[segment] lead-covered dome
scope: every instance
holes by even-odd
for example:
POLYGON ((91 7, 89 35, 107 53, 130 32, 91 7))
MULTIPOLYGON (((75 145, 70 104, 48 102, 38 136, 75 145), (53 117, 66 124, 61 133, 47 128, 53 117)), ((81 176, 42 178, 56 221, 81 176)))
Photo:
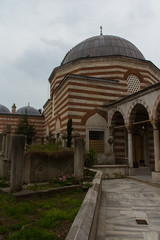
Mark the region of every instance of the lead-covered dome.
POLYGON ((109 56, 122 56, 139 59, 144 60, 145 60, 144 56, 143 55, 136 46, 127 40, 120 37, 108 35, 99 35, 101 36, 97 36, 89 38, 83 41, 70 50, 66 55, 62 62, 62 65, 77 59, 82 58, 92 57, 109 56))
POLYGON ((25 114, 33 116, 40 116, 41 115, 39 111, 38 110, 34 108, 29 106, 24 106, 26 107, 19 108, 16 112, 16 114, 25 115, 25 114))
POLYGON ((10 114, 11 113, 8 108, 3 105, 0 104, 0 114, 10 114))

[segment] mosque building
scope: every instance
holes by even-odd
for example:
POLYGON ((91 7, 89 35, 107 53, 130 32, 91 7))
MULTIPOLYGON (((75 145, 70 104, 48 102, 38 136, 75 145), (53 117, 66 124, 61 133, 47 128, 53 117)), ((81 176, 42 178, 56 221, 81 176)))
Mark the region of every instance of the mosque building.
POLYGON ((17 105, 13 104, 11 113, 10 110, 8 108, 1 104, 0 105, 0 132, 2 133, 7 131, 8 132, 14 133, 17 126, 21 118, 27 113, 29 121, 36 126, 36 135, 37 139, 42 139, 40 138, 44 137, 44 116, 41 115, 39 111, 29 105, 18 109, 19 110, 16 110, 16 106, 17 105))
POLYGON ((125 39, 115 36, 102 35, 102 34, 85 40, 74 47, 66 54, 60 66, 54 69, 49 78, 50 86, 50 98, 44 106, 45 123, 46 133, 50 132, 56 136, 66 132, 68 118, 72 119, 74 131, 78 132, 81 137, 85 139, 86 149, 93 147, 100 155, 100 162, 115 163, 127 163, 128 159, 128 154, 132 155, 131 166, 136 163, 148 166, 152 169, 154 168, 154 158, 153 127, 152 122, 157 120, 156 113, 153 117, 153 108, 158 107, 159 94, 154 92, 154 98, 150 99, 147 93, 155 90, 153 86, 159 87, 160 74, 160 70, 150 61, 146 60, 140 51, 130 42, 125 39), (129 145, 128 141, 132 142, 129 145))
MULTIPOLYGON (((60 66, 54 68, 49 78, 50 88, 50 97, 44 106, 44 117, 40 116, 34 116, 35 124, 40 124, 42 130, 40 135, 47 136, 50 132, 56 139, 66 132, 68 119, 72 119, 73 132, 78 132, 81 138, 85 140, 86 149, 93 148, 99 153, 99 163, 104 164, 129 164, 130 167, 145 166, 151 170, 160 171, 159 158, 160 160, 159 143, 160 91, 160 70, 150 61, 145 59, 143 55, 136 46, 124 38, 108 35, 103 35, 101 30, 100 35, 89 38, 81 42, 70 50, 65 56, 60 66)), ((18 113, 18 110, 15 115, 6 112, 7 118, 15 124, 18 113)), ((5 114, 2 111, 1 115, 5 114)))

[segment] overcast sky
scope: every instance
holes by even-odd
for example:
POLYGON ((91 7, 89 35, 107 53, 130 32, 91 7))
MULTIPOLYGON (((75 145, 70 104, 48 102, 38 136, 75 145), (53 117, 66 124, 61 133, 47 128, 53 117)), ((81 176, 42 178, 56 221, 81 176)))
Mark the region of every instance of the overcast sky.
POLYGON ((49 88, 48 79, 52 71, 55 67, 59 66, 65 55, 70 49, 80 42, 90 37, 99 35, 101 24, 103 27, 103 35, 114 35, 122 37, 130 41, 137 46, 147 60, 151 61, 160 69, 160 0, 79 0, 0 0, 0 103, 11 109, 14 102, 18 109, 29 104, 37 109, 42 108, 44 104, 49 97, 49 88))

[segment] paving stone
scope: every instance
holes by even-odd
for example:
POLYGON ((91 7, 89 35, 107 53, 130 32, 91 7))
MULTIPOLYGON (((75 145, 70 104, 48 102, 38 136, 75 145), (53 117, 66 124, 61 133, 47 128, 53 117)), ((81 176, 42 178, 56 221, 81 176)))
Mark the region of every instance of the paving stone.
MULTIPOLYGON (((102 203, 100 207, 100 211, 99 218, 97 234, 97 240, 130 240, 134 239, 138 240, 156 240, 160 239, 160 189, 156 186, 150 185, 140 182, 134 181, 130 179, 116 179, 112 180, 104 180, 102 186, 102 203), (145 220, 149 224, 145 225, 141 224, 137 224, 136 219, 145 220)), ((145 180, 149 181, 150 177, 145 176, 145 180)), ((139 180, 144 178, 139 176, 139 180)))

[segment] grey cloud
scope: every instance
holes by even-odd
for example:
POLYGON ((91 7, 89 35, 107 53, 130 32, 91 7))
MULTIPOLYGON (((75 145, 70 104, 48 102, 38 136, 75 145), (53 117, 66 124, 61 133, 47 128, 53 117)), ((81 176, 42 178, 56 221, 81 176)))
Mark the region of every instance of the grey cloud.
POLYGON ((23 71, 30 79, 31 77, 33 81, 38 82, 42 82, 47 80, 49 76, 50 73, 55 66, 59 65, 61 61, 61 57, 59 53, 56 49, 52 50, 54 49, 47 50, 46 48, 45 50, 41 49, 33 49, 26 50, 21 57, 17 58, 15 62, 14 61, 14 66, 21 71, 23 71))
MULTIPOLYGON (((64 40, 60 39, 50 39, 43 37, 40 38, 40 39, 43 43, 52 47, 52 48, 54 52, 55 48, 58 48, 56 49, 63 53, 63 51, 65 51, 71 48, 72 46, 72 45, 65 42, 64 40)), ((56 53, 59 54, 59 53, 60 52, 56 53)))

